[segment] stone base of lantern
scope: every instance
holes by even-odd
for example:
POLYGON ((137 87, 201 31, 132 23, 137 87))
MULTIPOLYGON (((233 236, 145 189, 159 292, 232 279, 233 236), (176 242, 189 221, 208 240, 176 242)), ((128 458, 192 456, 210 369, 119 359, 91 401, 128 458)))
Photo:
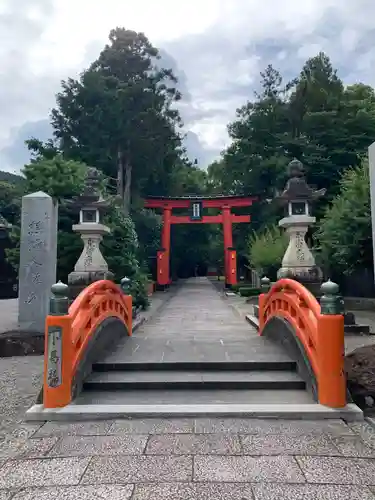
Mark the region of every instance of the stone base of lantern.
POLYGON ((315 297, 319 298, 321 294, 320 290, 323 280, 323 274, 320 268, 316 265, 311 267, 289 267, 287 268, 283 267, 278 271, 277 275, 278 279, 283 278, 289 278, 294 280, 300 283, 308 289, 315 297))
POLYGON ((69 294, 69 298, 73 300, 79 295, 81 291, 91 284, 97 281, 102 280, 114 280, 114 274, 109 271, 101 270, 103 271, 74 271, 68 275, 69 294))
POLYGON ((323 281, 323 274, 320 268, 316 264, 315 259, 310 249, 307 245, 305 240, 305 236, 309 226, 315 222, 315 218, 307 215, 292 215, 279 220, 279 226, 284 228, 289 237, 289 244, 282 261, 282 266, 278 273, 278 278, 288 278, 296 280, 302 284, 316 297, 320 297, 320 287, 323 281))
POLYGON ((100 244, 104 235, 110 233, 110 229, 108 227, 98 223, 81 223, 83 224, 73 225, 73 231, 80 233, 82 239, 84 243, 84 247, 80 256, 75 266, 74 271, 70 273, 68 277, 69 295, 71 299, 76 298, 83 289, 95 282, 101 280, 113 280, 114 274, 108 270, 108 266, 100 250, 100 244))

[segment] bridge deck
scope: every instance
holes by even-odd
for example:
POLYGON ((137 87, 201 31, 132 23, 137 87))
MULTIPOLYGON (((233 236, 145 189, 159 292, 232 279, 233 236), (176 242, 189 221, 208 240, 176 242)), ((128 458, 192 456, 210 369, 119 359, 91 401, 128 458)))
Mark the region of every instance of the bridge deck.
POLYGON ((289 357, 281 348, 264 338, 258 336, 257 332, 248 325, 244 321, 220 295, 207 278, 194 278, 186 281, 176 292, 164 306, 158 315, 145 324, 130 338, 124 339, 111 354, 105 357, 104 363, 133 362, 138 363, 211 362, 288 361, 289 357))

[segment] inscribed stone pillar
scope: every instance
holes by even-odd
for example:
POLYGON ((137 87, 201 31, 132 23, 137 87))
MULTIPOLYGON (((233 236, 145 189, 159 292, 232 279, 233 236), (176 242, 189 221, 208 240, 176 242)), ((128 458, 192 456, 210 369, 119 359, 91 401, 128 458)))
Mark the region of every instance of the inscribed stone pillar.
POLYGON ((370 189, 371 211, 372 232, 373 254, 374 278, 375 280, 375 142, 373 142, 368 149, 369 163, 369 171, 370 189))
POLYGON ((45 318, 48 313, 51 286, 56 282, 58 205, 50 196, 43 192, 36 192, 22 198, 20 249, 19 286, 19 306, 18 321, 20 330, 32 333, 44 333, 45 318))

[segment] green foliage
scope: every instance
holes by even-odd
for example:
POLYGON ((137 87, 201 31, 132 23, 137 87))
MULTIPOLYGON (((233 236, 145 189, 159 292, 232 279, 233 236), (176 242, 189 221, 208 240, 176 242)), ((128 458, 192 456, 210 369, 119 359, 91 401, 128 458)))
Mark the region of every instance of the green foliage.
POLYGON ((265 227, 264 231, 255 232, 250 236, 248 244, 248 258, 251 265, 261 275, 267 275, 271 280, 275 278, 278 270, 281 266, 282 259, 288 245, 288 239, 286 233, 275 226, 265 227))
POLYGON ((11 230, 9 235, 11 241, 13 245, 12 248, 6 248, 5 252, 7 261, 13 268, 18 275, 19 267, 20 245, 20 226, 13 226, 11 230))
POLYGON ((212 228, 209 234, 209 264, 216 266, 217 269, 224 269, 224 244, 223 239, 222 228, 217 226, 212 228))
POLYGON ((111 230, 111 234, 105 237, 102 244, 103 251, 110 269, 115 273, 115 279, 118 281, 125 276, 132 278, 135 269, 139 267, 139 263, 136 257, 136 253, 138 249, 138 241, 133 222, 130 217, 125 216, 118 205, 114 204, 110 208, 109 214, 104 219, 104 223, 109 226, 111 230))
POLYGON ((160 246, 160 238, 162 227, 162 217, 152 210, 140 209, 132 211, 132 219, 134 223, 139 242, 140 242, 138 252, 140 262, 142 266, 147 267, 149 262, 150 257, 155 257, 160 246))
POLYGON ((240 295, 243 297, 250 297, 257 296, 261 293, 260 289, 254 288, 252 287, 240 286, 238 290, 240 295))
POLYGON ((72 225, 76 223, 77 214, 73 215, 66 209, 64 205, 60 205, 59 208, 58 234, 57 255, 57 279, 67 283, 69 273, 73 271, 75 265, 83 249, 83 243, 80 235, 72 231, 72 225))
POLYGON ((59 201, 65 198, 71 198, 80 194, 83 188, 86 171, 86 166, 84 163, 70 160, 65 160, 61 155, 57 155, 51 159, 40 158, 24 166, 23 173, 26 179, 26 191, 30 193, 39 191, 43 191, 59 201))
POLYGON ((340 191, 333 201, 331 206, 327 208, 316 235, 321 260, 328 269, 349 274, 357 267, 372 267, 372 244, 369 172, 367 161, 363 161, 360 166, 346 170, 340 182, 340 191))
POLYGON ((375 137, 375 90, 365 84, 357 84, 345 88, 327 55, 321 53, 306 61, 298 77, 285 84, 279 72, 269 65, 261 75, 261 92, 239 109, 235 121, 228 126, 231 143, 224 153, 221 161, 213 163, 208 170, 208 184, 214 192, 224 191, 233 194, 252 194, 260 196, 259 203, 252 217, 252 228, 257 229, 280 218, 281 213, 264 201, 275 197, 276 192, 284 188, 286 177, 286 165, 295 157, 303 161, 307 171, 307 181, 318 188, 327 188, 327 196, 319 201, 315 207, 315 215, 320 216, 326 206, 338 192, 340 176, 348 168, 359 165, 361 157, 375 137))
MULTIPOLYGON (((286 180, 286 165, 295 157, 305 165, 308 183, 316 188, 327 188, 327 195, 314 204, 314 215, 319 219, 325 214, 322 228, 318 236, 321 243, 321 258, 326 265, 335 263, 336 269, 349 273, 359 266, 372 267, 371 262, 370 226, 367 201, 363 203, 365 184, 363 166, 354 174, 351 169, 359 167, 368 147, 375 138, 375 92, 373 88, 362 83, 345 87, 326 54, 320 53, 306 61, 299 75, 286 84, 277 70, 269 65, 261 75, 261 91, 237 110, 236 118, 228 127, 231 143, 224 152, 220 161, 214 162, 208 169, 207 186, 211 193, 250 194, 256 195, 260 198, 252 214, 252 228, 259 236, 251 238, 255 250, 247 252, 253 266, 275 277, 275 266, 279 267, 285 246, 275 232, 261 231, 264 227, 276 223, 282 216, 281 209, 275 204, 266 203, 284 188, 286 180), (348 171, 348 179, 356 177, 352 187, 343 187, 346 181, 339 181, 344 173, 344 180, 348 171), (351 222, 345 224, 346 211, 351 222), (327 208, 334 199, 332 209, 327 208), (340 191, 339 199, 335 198, 340 191)), ((246 240, 244 226, 235 229, 237 251, 241 252, 241 242, 246 240)))
POLYGON ((59 149, 52 139, 50 139, 45 142, 44 143, 36 138, 31 138, 27 140, 26 139, 25 143, 31 155, 31 162, 48 159, 51 160, 60 154, 60 150, 59 149))
POLYGON ((24 183, 17 182, 16 184, 4 180, 0 182, 0 214, 5 218, 7 222, 11 224, 15 224, 19 223, 20 214, 21 208, 21 197, 24 192, 24 183))
POLYGON ((104 223, 110 227, 112 233, 103 239, 102 249, 110 270, 115 274, 115 281, 119 283, 124 276, 130 278, 132 282, 130 291, 133 297, 134 303, 137 306, 148 307, 147 286, 147 274, 141 270, 138 258, 138 252, 139 248, 138 239, 134 224, 132 220, 129 216, 125 216, 120 206, 112 201, 109 212, 105 218, 104 223))
POLYGON ((123 202, 125 212, 129 213, 132 196, 139 194, 166 194, 170 180, 170 175, 181 154, 181 139, 177 131, 181 120, 178 112, 173 104, 181 98, 175 87, 176 80, 171 70, 157 67, 158 53, 144 34, 121 28, 110 31, 109 43, 105 46, 100 55, 82 75, 79 80, 69 79, 63 83, 62 90, 57 96, 57 106, 52 113, 52 123, 55 135, 65 156, 81 160, 100 169, 107 175, 118 180, 117 190, 123 202))
MULTIPOLYGON (((28 193, 43 191, 59 201, 58 242, 58 253, 57 278, 66 281, 69 273, 72 271, 82 249, 82 243, 79 236, 71 231, 75 217, 66 206, 65 200, 77 195, 82 191, 87 166, 80 162, 66 161, 59 155, 46 159, 38 153, 33 161, 22 170, 26 180, 22 185, 24 192, 16 191, 19 197, 15 203, 19 211, 21 206, 21 195, 28 193)), ((10 236, 15 248, 7 249, 7 259, 18 273, 19 266, 20 246, 20 222, 19 217, 12 229, 10 236)))
POLYGON ((149 307, 150 303, 147 293, 148 281, 147 275, 143 273, 138 271, 134 276, 131 283, 130 288, 130 293, 133 298, 133 304, 136 308, 140 307, 143 309, 147 309, 149 307))
MULTIPOLYGON (((155 256, 160 244, 161 219, 159 215, 141 209, 140 200, 148 195, 177 195, 189 192, 204 192, 206 175, 188 161, 182 146, 180 132, 181 120, 175 104, 180 98, 173 72, 158 65, 158 51, 143 34, 120 28, 111 31, 108 42, 97 59, 77 78, 64 81, 51 117, 55 138, 44 143, 36 138, 26 141, 31 154, 31 163, 24 168, 26 192, 43 191, 59 200, 58 277, 66 280, 82 248, 80 237, 72 232, 71 227, 76 220, 76 214, 71 213, 65 200, 81 193, 86 165, 95 166, 104 174, 108 182, 103 189, 104 198, 116 193, 122 198, 122 207, 113 202, 106 220, 112 232, 103 242, 103 253, 118 282, 125 275, 132 279, 132 285, 137 301, 146 304, 146 264, 150 256, 155 256)), ((199 233, 203 246, 207 239, 201 229, 199 233)), ((186 248, 186 237, 175 249, 186 248)))
POLYGON ((19 176, 19 175, 4 171, 0 171, 0 182, 5 182, 13 185, 22 184, 24 181, 23 177, 19 176))
MULTIPOLYGON (((82 250, 82 241, 79 235, 72 231, 72 226, 77 220, 77 214, 73 212, 66 201, 82 192, 87 168, 84 163, 71 160, 64 160, 61 155, 45 158, 40 151, 35 154, 35 159, 28 165, 24 169, 26 192, 42 191, 59 200, 58 243, 57 278, 66 282, 82 250)), ((103 195, 112 200, 110 208, 105 221, 111 229, 111 234, 105 237, 102 245, 104 254, 110 270, 114 272, 116 281, 119 282, 125 275, 132 279, 132 292, 134 296, 134 304, 146 307, 148 303, 146 287, 147 278, 140 268, 137 256, 139 251, 137 235, 131 217, 125 217, 121 209, 109 195, 106 191, 106 182, 102 182, 103 195)), ((8 250, 7 259, 18 272, 19 264, 19 252, 20 228, 17 224, 12 231, 11 237, 16 246, 8 250)), ((8 201, 12 199, 13 190, 8 188, 8 201)), ((40 148, 40 144, 34 146, 40 148)))

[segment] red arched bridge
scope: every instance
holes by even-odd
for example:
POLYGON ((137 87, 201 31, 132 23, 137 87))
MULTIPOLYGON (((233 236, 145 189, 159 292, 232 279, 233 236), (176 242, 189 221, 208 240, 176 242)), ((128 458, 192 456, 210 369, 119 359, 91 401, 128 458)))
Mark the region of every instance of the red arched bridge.
POLYGON ((241 415, 268 417, 336 418, 362 419, 362 412, 349 400, 344 373, 344 317, 326 304, 334 299, 329 282, 323 292, 327 294, 321 300, 323 310, 312 294, 300 284, 292 280, 282 279, 259 295, 259 331, 249 326, 215 282, 205 278, 193 278, 172 286, 168 291, 155 296, 148 319, 134 332, 132 328, 132 299, 111 281, 99 281, 86 288, 69 307, 66 285, 56 284, 53 288, 54 295, 51 301, 51 313, 46 319, 44 384, 37 403, 27 412, 28 419, 43 420, 85 418, 117 418, 122 416, 241 415))

